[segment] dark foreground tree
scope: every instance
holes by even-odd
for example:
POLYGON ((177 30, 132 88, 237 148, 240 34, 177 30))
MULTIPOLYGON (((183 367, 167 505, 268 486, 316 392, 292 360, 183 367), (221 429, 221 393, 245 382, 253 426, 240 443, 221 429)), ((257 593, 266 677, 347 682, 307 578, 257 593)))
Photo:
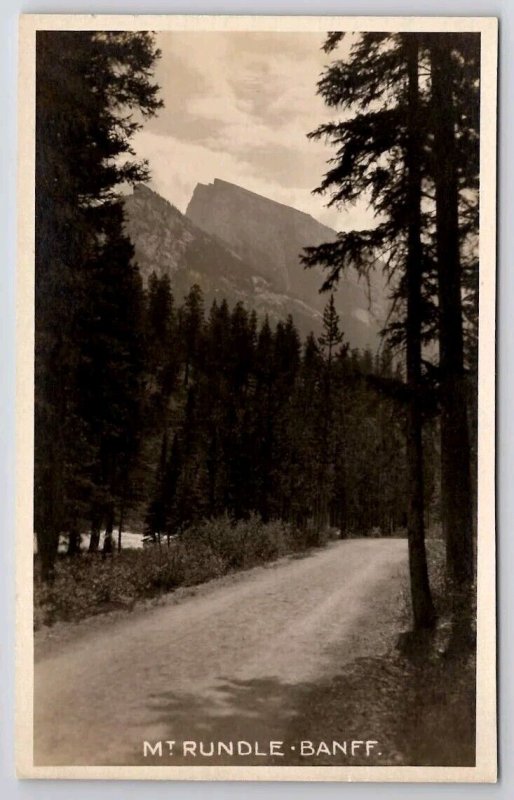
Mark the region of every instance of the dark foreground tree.
POLYGON ((431 97, 430 119, 433 132, 433 150, 431 162, 435 192, 436 216, 436 244, 439 310, 439 353, 441 416, 441 484, 442 518, 447 547, 448 576, 459 591, 467 592, 474 574, 472 485, 470 467, 470 442, 468 416, 468 389, 464 358, 463 272, 461 263, 462 227, 469 233, 476 231, 478 220, 468 213, 462 221, 462 191, 477 195, 479 163, 478 145, 479 39, 478 35, 442 36, 431 35, 427 38, 430 59, 431 97))
MULTIPOLYGON (((418 63, 419 42, 416 34, 376 34, 360 35, 352 46, 349 58, 345 61, 337 61, 326 70, 319 83, 319 91, 329 106, 349 111, 352 115, 344 121, 322 125, 312 136, 325 137, 337 146, 337 154, 318 191, 331 193, 330 205, 342 205, 353 202, 363 195, 368 198, 380 222, 368 230, 339 234, 337 241, 307 249, 304 260, 307 266, 322 264, 329 272, 323 288, 329 288, 337 282, 342 270, 354 266, 365 277, 381 257, 393 282, 396 307, 404 313, 401 322, 406 351, 407 397, 406 435, 408 474, 408 530, 412 601, 415 628, 430 628, 435 620, 428 578, 424 533, 422 418, 422 341, 425 318, 423 298, 423 276, 425 261, 422 243, 422 219, 421 196, 424 163, 422 154, 425 143, 422 122, 424 112, 420 97, 418 63)), ((329 35, 325 49, 330 53, 344 34, 329 35)))
POLYGON ((407 413, 407 465, 410 486, 409 499, 408 532, 410 579, 414 623, 416 628, 429 628, 433 626, 435 617, 430 591, 425 544, 425 521, 422 397, 423 393, 422 370, 422 323, 423 315, 422 290, 424 257, 422 243, 422 147, 423 141, 419 84, 419 44, 416 35, 406 35, 401 39, 405 56, 407 77, 407 112, 405 146, 405 161, 407 238, 405 272, 406 294, 406 318, 405 325, 407 385, 409 395, 407 413))
POLYGON ((136 108, 144 118, 158 109, 157 88, 151 82, 151 69, 157 54, 150 34, 134 32, 41 32, 36 35, 36 334, 35 439, 35 526, 43 578, 51 578, 60 532, 77 532, 79 521, 89 517, 94 531, 103 523, 111 525, 115 501, 126 480, 118 474, 123 455, 133 448, 135 430, 126 441, 126 431, 119 428, 121 420, 132 414, 126 388, 135 381, 137 368, 126 315, 140 306, 136 276, 131 265, 133 250, 123 234, 121 209, 115 205, 118 184, 146 179, 146 165, 133 160, 129 139, 140 125, 131 116, 136 108), (89 375, 91 404, 84 403, 82 376, 89 375), (95 316, 100 291, 109 286, 109 297, 95 316), (83 324, 87 316, 95 322, 93 331, 83 324), (104 405, 93 401, 103 395, 104 405))

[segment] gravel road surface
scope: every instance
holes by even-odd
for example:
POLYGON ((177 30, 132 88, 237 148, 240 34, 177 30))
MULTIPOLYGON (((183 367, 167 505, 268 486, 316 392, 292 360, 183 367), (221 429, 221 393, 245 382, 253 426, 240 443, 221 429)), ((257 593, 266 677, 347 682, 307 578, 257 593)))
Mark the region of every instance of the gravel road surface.
POLYGON ((314 710, 304 708, 309 689, 337 674, 343 663, 361 656, 359 641, 366 642, 366 654, 379 647, 384 609, 395 604, 408 559, 405 539, 360 539, 339 541, 301 557, 292 557, 205 585, 177 604, 167 604, 112 620, 99 618, 92 627, 77 628, 78 634, 47 647, 35 665, 34 748, 36 765, 83 765, 158 764, 162 766, 195 762, 204 764, 287 763, 283 756, 269 756, 269 741, 287 739, 286 748, 295 749, 290 742, 296 719, 314 710), (251 743, 252 752, 246 761, 215 752, 214 757, 198 755, 201 741, 207 754, 211 743, 243 741, 251 743), (183 755, 183 741, 196 742, 196 754, 183 755), (156 750, 143 752, 145 740, 156 750), (256 741, 264 755, 255 754, 256 741))

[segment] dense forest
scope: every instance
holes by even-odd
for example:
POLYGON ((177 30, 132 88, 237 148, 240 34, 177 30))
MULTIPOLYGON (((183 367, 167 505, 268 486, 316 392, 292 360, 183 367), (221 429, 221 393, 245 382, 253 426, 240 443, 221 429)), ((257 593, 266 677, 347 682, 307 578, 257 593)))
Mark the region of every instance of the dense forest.
POLYGON ((147 365, 153 367, 145 395, 146 449, 155 456, 147 462, 156 463, 152 502, 146 519, 148 535, 175 533, 200 517, 216 516, 226 511, 236 519, 256 513, 265 521, 276 517, 299 526, 336 527, 346 534, 396 531, 404 522, 405 459, 402 441, 402 412, 395 401, 383 396, 373 379, 393 379, 393 369, 389 356, 351 351, 344 343, 332 297, 326 306, 323 335, 302 343, 291 318, 271 329, 267 319, 260 322, 240 304, 230 310, 225 302, 214 304, 204 317, 200 290, 194 286, 182 305, 174 311, 168 281, 155 278, 150 283, 146 307, 147 365))
MULTIPOLYGON (((263 522, 280 519, 298 528, 337 528, 342 536, 408 535, 415 626, 434 625, 424 546, 426 530, 441 523, 447 543, 448 577, 464 588, 473 584, 473 554, 478 288, 476 254, 478 215, 478 97, 479 39, 473 35, 365 34, 355 37, 346 60, 334 60, 320 79, 319 92, 330 107, 352 113, 313 132, 335 146, 336 154, 319 190, 342 208, 365 195, 377 215, 374 229, 340 234, 336 242, 306 249, 304 267, 322 264, 327 270, 323 334, 301 340, 292 317, 272 327, 240 303, 231 308, 224 301, 205 308, 201 290, 194 284, 185 297, 174 297, 169 280, 154 274, 144 287, 123 224, 120 187, 149 179, 148 166, 136 160, 130 144, 134 132, 161 107, 151 70, 159 54, 149 33, 38 32, 37 47, 35 513, 38 554, 43 580, 52 581, 60 536, 67 535, 69 556, 79 556, 82 533, 91 533, 89 550, 98 551, 101 530, 107 531, 103 552, 113 551, 115 531, 139 530, 152 542, 168 541, 201 520, 226 514, 236 522, 257 515, 263 522), (358 352, 347 342, 332 300, 339 276, 348 264, 358 268, 364 281, 372 268, 387 271, 393 308, 379 352, 358 352)), ((325 51, 336 51, 344 34, 329 34, 325 51)))

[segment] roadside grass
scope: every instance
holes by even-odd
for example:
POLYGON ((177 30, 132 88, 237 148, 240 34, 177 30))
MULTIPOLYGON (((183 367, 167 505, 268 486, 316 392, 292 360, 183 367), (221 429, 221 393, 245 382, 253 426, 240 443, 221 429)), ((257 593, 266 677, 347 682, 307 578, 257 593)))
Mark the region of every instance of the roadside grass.
POLYGON ((152 545, 140 550, 126 550, 103 558, 101 554, 82 553, 73 558, 59 556, 56 566, 54 582, 50 585, 41 582, 37 562, 34 571, 34 629, 60 621, 74 621, 119 608, 132 609, 136 601, 157 597, 183 586, 194 586, 233 572, 245 570, 277 559, 288 554, 301 553, 315 547, 322 547, 337 534, 332 530, 298 529, 280 521, 263 522, 256 516, 235 522, 225 515, 193 525, 167 546, 166 542, 152 545))
POLYGON ((298 736, 312 741, 373 740, 379 743, 369 758, 360 752, 355 756, 327 755, 294 760, 298 765, 407 766, 473 766, 475 762, 475 649, 469 639, 462 640, 454 635, 460 626, 452 617, 445 585, 444 542, 430 539, 427 544, 431 582, 438 618, 436 631, 425 637, 409 639, 410 647, 399 647, 400 631, 407 631, 411 624, 408 578, 404 573, 401 591, 392 599, 390 592, 376 598, 374 631, 367 642, 356 630, 354 648, 356 656, 346 660, 338 675, 309 691, 303 702, 305 710, 298 736))
MULTIPOLYGON (((445 575, 445 549, 442 540, 427 541, 431 584, 438 620, 437 629, 418 650, 408 654, 396 656, 403 668, 405 675, 401 712, 396 729, 396 738, 402 751, 408 755, 410 764, 425 766, 475 766, 476 660, 476 607, 474 607, 470 626, 464 626, 458 615, 452 613, 445 575)), ((403 608, 403 620, 410 619, 410 612, 403 608)))

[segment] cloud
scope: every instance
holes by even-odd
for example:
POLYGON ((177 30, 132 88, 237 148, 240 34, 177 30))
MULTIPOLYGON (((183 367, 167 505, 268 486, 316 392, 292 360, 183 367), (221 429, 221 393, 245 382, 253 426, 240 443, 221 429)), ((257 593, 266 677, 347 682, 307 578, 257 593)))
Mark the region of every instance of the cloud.
POLYGON ((151 171, 151 184, 154 188, 182 211, 184 211, 198 182, 207 183, 219 178, 238 184, 258 193, 301 209, 319 218, 323 213, 323 203, 302 186, 285 186, 279 181, 260 176, 258 170, 249 162, 245 162, 229 152, 219 153, 202 144, 184 142, 173 137, 163 136, 142 130, 135 139, 135 148, 139 156, 149 159, 151 171))
POLYGON ((216 176, 310 213, 319 220, 340 230, 370 224, 365 202, 343 213, 326 208, 326 199, 311 195, 327 168, 327 159, 333 154, 325 143, 307 139, 307 133, 333 116, 316 94, 316 83, 329 57, 320 51, 323 36, 307 33, 166 32, 157 35, 157 42, 163 53, 155 74, 166 107, 134 138, 137 155, 149 159, 154 188, 181 209, 185 209, 196 184, 211 182, 216 176))
POLYGON ((151 172, 151 186, 184 213, 197 183, 209 183, 218 178, 234 183, 250 190, 308 213, 325 224, 340 230, 362 227, 362 221, 366 219, 365 206, 358 206, 342 214, 334 210, 325 209, 325 199, 313 195, 308 187, 286 183, 278 178, 273 179, 260 173, 251 163, 243 161, 232 154, 216 152, 201 144, 184 142, 177 139, 141 130, 134 143, 138 156, 149 159, 151 172))

